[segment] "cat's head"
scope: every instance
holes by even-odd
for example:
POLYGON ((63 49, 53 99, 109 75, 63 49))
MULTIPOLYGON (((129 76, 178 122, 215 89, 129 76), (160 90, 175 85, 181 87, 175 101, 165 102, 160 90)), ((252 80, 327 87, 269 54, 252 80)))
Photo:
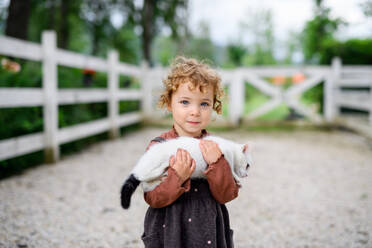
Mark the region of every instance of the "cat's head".
POLYGON ((239 149, 237 158, 239 159, 235 165, 235 169, 234 170, 237 175, 242 178, 242 177, 246 177, 248 174, 248 170, 250 166, 251 166, 253 162, 251 153, 252 149, 252 143, 249 143, 245 144, 239 144, 239 149))

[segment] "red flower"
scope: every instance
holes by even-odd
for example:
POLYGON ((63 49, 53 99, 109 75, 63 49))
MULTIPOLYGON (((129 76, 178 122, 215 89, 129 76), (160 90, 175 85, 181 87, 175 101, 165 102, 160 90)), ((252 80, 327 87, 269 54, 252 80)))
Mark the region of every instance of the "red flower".
POLYGON ((83 74, 88 74, 92 75, 96 74, 96 71, 92 69, 86 68, 83 70, 83 74))

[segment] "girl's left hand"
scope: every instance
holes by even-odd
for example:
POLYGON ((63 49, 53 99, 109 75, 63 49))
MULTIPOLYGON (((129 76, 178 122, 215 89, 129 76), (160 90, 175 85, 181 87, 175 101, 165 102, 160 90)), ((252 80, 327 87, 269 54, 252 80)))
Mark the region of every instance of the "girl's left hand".
POLYGON ((207 163, 209 165, 214 163, 221 157, 222 153, 219 147, 215 142, 208 140, 201 140, 199 144, 204 159, 207 163))

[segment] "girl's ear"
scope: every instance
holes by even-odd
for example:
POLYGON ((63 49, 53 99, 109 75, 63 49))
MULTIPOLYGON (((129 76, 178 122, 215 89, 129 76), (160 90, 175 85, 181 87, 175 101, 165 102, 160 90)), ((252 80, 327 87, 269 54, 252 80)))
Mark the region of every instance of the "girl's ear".
POLYGON ((172 112, 170 104, 167 104, 167 110, 171 113, 172 112))

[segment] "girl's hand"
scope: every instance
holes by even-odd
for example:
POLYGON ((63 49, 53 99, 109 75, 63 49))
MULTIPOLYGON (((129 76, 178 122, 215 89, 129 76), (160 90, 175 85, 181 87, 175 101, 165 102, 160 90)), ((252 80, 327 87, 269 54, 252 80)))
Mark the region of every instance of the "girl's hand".
POLYGON ((208 140, 201 140, 199 144, 204 159, 207 163, 209 165, 214 163, 221 157, 222 153, 219 147, 215 142, 208 140))
POLYGON ((170 166, 175 170, 177 174, 180 178, 183 184, 192 174, 196 167, 195 160, 191 158, 190 154, 185 150, 181 149, 178 149, 176 155, 176 160, 173 155, 170 158, 170 166))

